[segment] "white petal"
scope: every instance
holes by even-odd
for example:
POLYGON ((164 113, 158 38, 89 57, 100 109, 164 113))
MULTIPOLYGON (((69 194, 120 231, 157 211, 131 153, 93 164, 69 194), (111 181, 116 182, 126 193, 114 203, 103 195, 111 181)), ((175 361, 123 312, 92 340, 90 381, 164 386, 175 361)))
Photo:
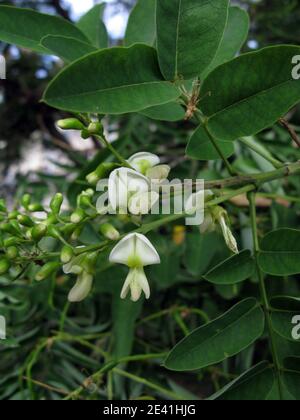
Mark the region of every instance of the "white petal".
POLYGON ((149 167, 150 168, 160 164, 160 158, 156 155, 151 153, 145 152, 139 152, 141 153, 137 153, 130 158, 128 159, 128 163, 135 169, 138 171, 141 171, 141 164, 146 161, 148 163, 149 167))
POLYGON ((158 165, 156 166, 151 168, 147 170, 146 175, 146 176, 152 180, 152 182, 160 182, 163 180, 167 179, 170 173, 171 169, 171 167, 167 165, 158 165))
POLYGON ((70 292, 68 298, 69 301, 73 303, 82 301, 87 297, 91 290, 93 282, 93 276, 90 275, 86 273, 83 273, 83 274, 79 276, 75 285, 70 292))
POLYGON ((150 293, 151 295, 149 283, 147 278, 143 269, 140 269, 138 273, 138 281, 144 293, 147 300, 150 298, 150 293))
POLYGON ((198 210, 203 210, 204 212, 204 206, 209 197, 213 196, 213 193, 209 190, 202 190, 192 194, 191 195, 188 199, 185 204, 185 212, 188 214, 192 214, 196 212, 198 210))
POLYGON ((156 250, 148 239, 143 235, 137 233, 133 233, 128 235, 119 242, 112 251, 109 258, 110 262, 128 265, 130 259, 136 259, 140 260, 142 266, 152 265, 160 263, 160 258, 156 250))
POLYGON ((156 192, 145 192, 141 193, 138 193, 131 197, 128 208, 129 208, 129 212, 134 215, 147 215, 151 211, 152 207, 156 204, 159 199, 159 194, 156 192))
POLYGON ((121 299, 126 299, 127 296, 130 290, 131 283, 132 277, 131 269, 127 277, 121 292, 121 299))

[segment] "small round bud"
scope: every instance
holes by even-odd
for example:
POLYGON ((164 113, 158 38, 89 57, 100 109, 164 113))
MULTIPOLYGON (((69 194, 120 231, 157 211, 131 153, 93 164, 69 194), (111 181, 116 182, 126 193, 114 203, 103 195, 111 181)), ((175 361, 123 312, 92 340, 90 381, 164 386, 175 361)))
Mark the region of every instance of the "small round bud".
POLYGON ((59 214, 61 207, 63 203, 63 196, 61 193, 57 193, 53 198, 51 201, 50 206, 51 211, 55 214, 59 214))
POLYGON ((74 252, 72 247, 68 246, 64 246, 62 249, 61 254, 61 262, 64 264, 68 264, 72 259, 74 255, 74 252))
POLYGON ((1 258, 0 261, 0 275, 6 274, 10 268, 11 265, 7 258, 1 258))
POLYGON ((72 214, 70 219, 72 223, 77 224, 83 221, 86 216, 86 215, 83 209, 79 208, 72 214))
POLYGON ((106 224, 101 225, 99 230, 101 234, 105 237, 110 240, 116 241, 119 240, 120 236, 120 234, 116 228, 112 225, 108 223, 104 223, 106 224))
POLYGON ((18 215, 17 219, 19 223, 23 226, 28 227, 33 227, 34 225, 34 224, 33 220, 29 217, 25 215, 18 215))
POLYGON ((62 129, 65 130, 81 130, 85 129, 85 127, 81 121, 75 118, 66 118, 68 119, 64 119, 57 121, 57 126, 62 129))
POLYGON ((32 228, 31 233, 32 239, 33 239, 37 242, 39 242, 42 238, 46 236, 47 231, 47 227, 44 223, 40 223, 32 228))
POLYGON ((27 209, 31 202, 31 196, 29 194, 25 194, 21 199, 21 203, 24 208, 27 209))
POLYGON ((99 122, 93 122, 88 126, 88 130, 91 135, 103 135, 104 130, 103 129, 103 125, 99 122))
POLYGON ((19 252, 17 248, 14 246, 10 246, 12 247, 7 248, 6 253, 7 258, 11 260, 13 260, 19 256, 19 252))
POLYGON ((44 207, 40 204, 36 203, 32 204, 31 203, 28 207, 28 211, 33 213, 36 212, 43 212, 45 211, 44 207))
POLYGON ((49 277, 52 274, 57 270, 60 268, 60 264, 56 262, 50 262, 46 264, 45 264, 43 268, 37 273, 35 278, 37 282, 38 281, 42 281, 49 277))
POLYGON ((96 262, 97 262, 98 254, 97 252, 92 252, 94 253, 88 253, 84 259, 82 263, 82 266, 83 270, 89 274, 94 274, 96 262))

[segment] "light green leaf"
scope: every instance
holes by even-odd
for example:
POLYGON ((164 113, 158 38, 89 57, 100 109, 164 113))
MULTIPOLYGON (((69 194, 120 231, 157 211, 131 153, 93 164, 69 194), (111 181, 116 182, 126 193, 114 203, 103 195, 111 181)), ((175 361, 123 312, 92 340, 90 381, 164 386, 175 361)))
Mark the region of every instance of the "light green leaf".
POLYGON ((276 276, 287 276, 300 273, 300 231, 291 229, 279 229, 266 235, 261 244, 261 251, 259 255, 259 264, 263 272, 276 276))
POLYGON ((166 360, 165 365, 168 369, 178 371, 189 371, 203 368, 220 362, 239 353, 252 344, 263 334, 265 321, 264 314, 256 299, 250 298, 238 304, 219 318, 212 322, 194 331, 177 345, 170 353, 166 360))
POLYGON ((249 29, 250 22, 248 13, 243 9, 234 6, 229 8, 229 12, 227 25, 220 45, 216 55, 214 59, 208 68, 202 75, 202 80, 214 69, 220 65, 234 58, 241 48, 246 41, 249 29))
POLYGON ((107 48, 108 44, 108 36, 106 28, 103 22, 103 16, 106 4, 107 3, 102 3, 95 6, 83 16, 81 18, 77 23, 77 27, 84 33, 92 44, 99 49, 107 48))
POLYGON ((222 39, 227 21, 228 13, 228 0, 157 0, 157 12, 156 16, 157 26, 157 44, 159 61, 162 72, 164 76, 167 80, 185 79, 186 80, 194 78, 200 75, 211 62, 214 58, 222 39))
POLYGON ((91 54, 73 63, 59 74, 50 84, 44 95, 44 101, 49 105, 60 109, 77 112, 91 112, 105 114, 119 114, 139 111, 152 106, 164 104, 177 99, 180 93, 177 87, 171 83, 163 80, 158 65, 156 51, 151 47, 141 44, 137 44, 129 48, 118 47, 99 51, 91 54))
MULTIPOLYGON (((213 145, 210 139, 203 126, 199 126, 193 134, 190 139, 186 151, 186 155, 191 158, 203 161, 220 159, 220 156, 213 145)), ((224 155, 227 158, 233 155, 234 151, 234 146, 232 142, 219 141, 218 144, 224 155)))
POLYGON ((178 104, 174 102, 149 108, 142 111, 141 112, 143 115, 154 120, 174 122, 184 120, 185 114, 183 107, 178 104))
POLYGON ((128 23, 125 36, 125 45, 130 46, 136 43, 144 43, 153 46, 155 42, 156 34, 156 24, 155 20, 156 8, 156 0, 138 0, 129 17, 128 23))
POLYGON ((212 135, 221 140, 234 140, 238 138, 255 134, 271 126, 283 116, 296 104, 300 101, 300 80, 294 80, 292 76, 293 65, 292 60, 295 55, 300 55, 300 47, 294 46, 276 46, 265 48, 253 53, 245 54, 220 66, 211 73, 204 82, 202 89, 202 96, 201 109, 209 119, 208 126, 212 135))
POLYGON ((72 62, 90 53, 97 51, 97 48, 85 42, 80 41, 76 39, 59 36, 50 35, 45 37, 41 41, 41 45, 46 48, 54 54, 61 58, 66 62, 72 62))
POLYGON ((206 280, 212 283, 222 285, 231 285, 239 283, 244 281, 248 279, 253 275, 255 268, 255 264, 250 251, 246 250, 238 254, 231 257, 220 264, 204 276, 206 280))
POLYGON ((208 399, 210 400, 249 401, 263 401, 267 400, 274 384, 275 378, 274 372, 268 362, 261 362, 260 364, 252 368, 230 383, 221 390, 208 399))
POLYGON ((0 40, 12 44, 32 50, 39 53, 47 54, 48 50, 39 44, 43 38, 48 35, 58 35, 73 38, 87 43, 87 39, 83 33, 71 23, 59 17, 43 14, 30 9, 7 6, 0 6, 0 40))

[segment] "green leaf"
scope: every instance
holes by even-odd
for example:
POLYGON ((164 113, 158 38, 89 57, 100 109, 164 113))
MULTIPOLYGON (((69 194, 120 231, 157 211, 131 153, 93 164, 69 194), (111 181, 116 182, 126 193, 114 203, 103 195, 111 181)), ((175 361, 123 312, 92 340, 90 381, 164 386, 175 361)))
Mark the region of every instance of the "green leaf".
POLYGON ((108 44, 108 36, 106 28, 103 22, 103 16, 106 4, 107 3, 102 3, 95 6, 83 16, 81 18, 77 23, 77 27, 84 33, 92 44, 99 49, 107 48, 108 44))
POLYGON ((255 134, 271 126, 289 111, 300 99, 300 80, 294 80, 292 76, 292 58, 300 53, 300 47, 292 46, 276 46, 262 49, 256 52, 245 54, 220 66, 211 73, 204 82, 202 89, 202 96, 201 109, 208 118, 208 127, 212 135, 221 140, 234 140, 238 138, 255 134))
POLYGON ((241 48, 246 41, 249 29, 250 22, 248 13, 244 10, 238 7, 229 7, 229 12, 227 25, 220 45, 216 55, 214 59, 210 65, 202 76, 202 80, 214 69, 220 65, 234 58, 241 48))
POLYGON ((174 122, 184 120, 185 114, 183 107, 178 104, 174 102, 149 108, 145 109, 146 110, 141 111, 141 114, 145 116, 154 120, 174 122))
POLYGON ((71 23, 61 18, 40 13, 30 9, 7 6, 0 6, 0 40, 12 44, 32 50, 39 53, 47 54, 48 50, 39 44, 43 38, 48 35, 58 35, 73 38, 85 42, 88 40, 83 33, 71 23))
POLYGON ((247 401, 266 401, 273 387, 275 379, 274 372, 268 362, 261 362, 260 364, 252 368, 230 383, 221 390, 208 399, 210 400, 247 401))
POLYGON ((185 262, 187 269, 189 273, 195 276, 203 275, 208 269, 211 262, 217 251, 216 246, 219 242, 218 237, 216 233, 212 233, 205 235, 201 235, 198 229, 192 232, 187 235, 186 243, 185 262))
POLYGON ((169 369, 177 371, 189 371, 203 368, 220 362, 239 353, 255 342, 263 333, 265 321, 264 314, 256 299, 251 298, 243 301, 235 306, 216 320, 196 330, 180 342, 170 353, 164 365, 169 369))
MULTIPOLYGON (((299 317, 300 311, 300 299, 295 298, 291 297, 283 297, 276 297, 271 300, 271 306, 273 310, 271 316, 272 324, 275 331, 282 337, 290 341, 296 342, 300 342, 300 337, 297 341, 293 334, 293 329, 298 326, 293 322, 295 317, 299 317)), ((299 334, 299 328, 298 331, 299 334)))
POLYGON ((41 45, 54 54, 61 58, 67 62, 72 62, 90 53, 97 51, 97 48, 85 42, 80 41, 76 39, 59 36, 50 35, 45 37, 41 40, 41 45))
POLYGON ((130 46, 136 43, 144 43, 153 46, 155 42, 156 34, 156 24, 155 20, 156 8, 156 0, 138 0, 129 17, 129 18, 124 41, 126 46, 130 46))
POLYGON ((204 276, 206 280, 214 284, 225 285, 231 285, 239 283, 244 281, 248 279, 253 275, 255 268, 255 264, 250 251, 246 250, 238 254, 231 257, 220 264, 204 276))
POLYGON ((119 114, 139 111, 152 106, 164 104, 177 99, 180 93, 177 87, 169 82, 164 81, 160 72, 158 65, 156 51, 151 47, 141 44, 137 44, 129 48, 118 47, 99 51, 91 54, 73 63, 59 74, 50 84, 44 95, 44 101, 49 105, 61 109, 76 112, 91 112, 105 114, 119 114))
MULTIPOLYGON (((186 155, 191 158, 203 161, 220 159, 220 156, 213 145, 208 135, 203 126, 199 126, 196 130, 191 137, 187 146, 186 155)), ((233 155, 234 151, 234 146, 232 142, 219 141, 218 144, 223 153, 227 158, 233 155)))
POLYGON ((277 276, 287 276, 300 273, 300 231, 291 229, 280 229, 270 233, 263 238, 261 245, 261 251, 259 255, 259 263, 260 267, 265 273, 277 276))
POLYGON ((228 0, 157 0, 157 12, 156 16, 157 26, 157 44, 160 67, 164 76, 167 80, 183 79, 188 80, 199 76, 212 61, 214 58, 222 39, 226 24, 228 15, 228 0))
POLYGON ((284 367, 287 371, 283 373, 283 381, 286 387, 289 392, 295 399, 296 400, 300 400, 300 358, 298 357, 289 357, 284 360, 284 367))

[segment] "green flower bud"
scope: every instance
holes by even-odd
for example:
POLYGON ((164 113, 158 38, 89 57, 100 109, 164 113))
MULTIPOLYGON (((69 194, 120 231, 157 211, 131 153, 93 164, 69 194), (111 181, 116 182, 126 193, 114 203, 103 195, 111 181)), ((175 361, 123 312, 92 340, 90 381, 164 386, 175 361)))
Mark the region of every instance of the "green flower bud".
POLYGON ((81 226, 77 228, 73 233, 71 237, 72 240, 74 241, 78 240, 78 239, 80 236, 83 230, 83 226, 81 226))
POLYGON ((99 181, 99 180, 107 178, 111 172, 115 169, 119 167, 119 165, 114 163, 102 163, 91 173, 86 177, 87 182, 92 185, 96 185, 99 181))
POLYGON ((35 225, 32 219, 29 217, 25 215, 19 215, 17 218, 18 222, 23 226, 28 227, 33 227, 35 225))
POLYGON ((64 119, 57 121, 57 126, 62 129, 65 130, 81 130, 85 129, 85 127, 81 121, 75 118, 66 118, 68 119, 64 119))
POLYGON ((53 213, 49 214, 45 222, 44 222, 47 226, 54 225, 58 223, 57 217, 53 214, 51 214, 53 213))
POLYGON ((0 230, 6 233, 8 233, 12 235, 17 235, 17 236, 21 235, 21 231, 20 227, 16 221, 11 221, 11 222, 3 224, 0 226, 0 230))
POLYGON ((95 266, 97 261, 98 255, 97 251, 92 253, 88 253, 84 259, 82 265, 83 270, 89 274, 94 274, 95 270, 95 266))
POLYGON ((53 198, 51 201, 50 205, 51 211, 55 214, 59 214, 60 212, 63 201, 63 196, 61 193, 57 193, 53 198))
POLYGON ((16 220, 18 218, 19 212, 17 211, 13 211, 8 214, 8 219, 11 220, 16 220))
POLYGON ((40 223, 32 228, 31 233, 32 239, 34 239, 34 241, 39 242, 42 238, 46 236, 47 232, 47 227, 44 223, 40 223))
POLYGON ((103 135, 104 129, 103 130, 103 125, 99 122, 93 122, 88 126, 88 130, 91 135, 103 135))
POLYGON ((10 268, 11 265, 9 261, 5 258, 1 258, 0 261, 0 275, 6 274, 10 268))
POLYGON ((92 201, 90 196, 86 195, 81 195, 79 196, 78 205, 82 208, 88 208, 92 206, 92 201))
POLYGON ((24 208, 27 209, 31 202, 31 196, 29 194, 25 194, 21 199, 21 203, 24 208))
POLYGON ((99 230, 101 234, 105 237, 110 240, 116 241, 119 240, 120 236, 120 234, 116 228, 112 225, 110 223, 106 223, 106 224, 101 225, 99 230))
POLYGON ((48 225, 47 231, 47 235, 54 238, 55 239, 59 239, 61 238, 61 234, 60 233, 56 227, 52 225, 50 225, 49 227, 48 225))
POLYGON ((7 258, 11 260, 13 260, 19 256, 19 252, 17 248, 14 246, 10 246, 12 247, 7 248, 6 253, 7 258))
POLYGON ((72 223, 77 224, 83 221, 86 216, 86 215, 83 209, 79 208, 72 214, 70 219, 72 223))
POLYGON ((72 259, 74 255, 74 252, 72 247, 68 246, 64 246, 62 249, 61 254, 61 262, 64 264, 68 264, 72 259))
POLYGON ((77 228, 78 227, 77 224, 73 224, 69 223, 67 224, 61 228, 61 231, 63 235, 67 235, 68 236, 73 234, 73 233, 77 228))
POLYGON ((31 203, 28 207, 28 211, 33 213, 36 212, 43 212, 45 211, 44 207, 40 204, 36 203, 32 204, 31 203))
POLYGON ((60 263, 54 262, 50 262, 46 264, 45 264, 43 268, 37 273, 35 278, 37 282, 38 281, 43 281, 60 268, 60 263))

